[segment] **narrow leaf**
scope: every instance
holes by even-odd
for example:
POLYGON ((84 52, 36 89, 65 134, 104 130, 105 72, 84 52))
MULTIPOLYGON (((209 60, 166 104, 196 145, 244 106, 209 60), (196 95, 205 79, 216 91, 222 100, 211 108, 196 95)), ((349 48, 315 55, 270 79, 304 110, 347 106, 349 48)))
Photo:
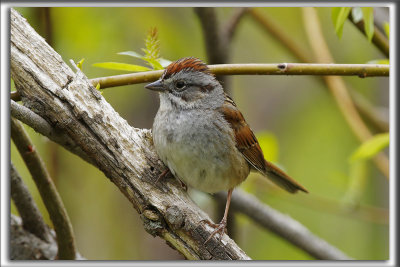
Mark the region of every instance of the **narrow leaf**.
POLYGON ((352 8, 352 18, 354 23, 357 23, 361 21, 363 17, 363 15, 362 11, 360 7, 356 7, 352 8))
POLYGON ((332 9, 332 17, 334 20, 335 29, 336 33, 339 38, 340 39, 342 35, 343 29, 344 24, 351 10, 351 7, 342 7, 338 8, 336 7, 332 9))
POLYGON ((82 70, 82 66, 85 59, 84 58, 82 59, 77 63, 77 67, 81 70, 82 70))
POLYGON ((364 30, 366 34, 368 40, 370 43, 374 34, 374 25, 373 8, 371 7, 364 7, 360 8, 362 9, 364 21, 364 30))
POLYGON ((137 65, 128 64, 124 63, 110 62, 104 62, 100 63, 96 63, 92 65, 92 66, 101 68, 126 71, 137 72, 139 72, 148 71, 152 69, 143 66, 137 65))
POLYGON ((360 145, 355 152, 351 155, 350 160, 351 161, 367 159, 371 158, 389 145, 389 133, 384 133, 382 134, 378 134, 374 136, 370 139, 360 145))
POLYGON ((136 52, 132 51, 123 51, 125 52, 120 52, 117 54, 122 55, 126 55, 141 59, 142 59, 145 57, 136 52))

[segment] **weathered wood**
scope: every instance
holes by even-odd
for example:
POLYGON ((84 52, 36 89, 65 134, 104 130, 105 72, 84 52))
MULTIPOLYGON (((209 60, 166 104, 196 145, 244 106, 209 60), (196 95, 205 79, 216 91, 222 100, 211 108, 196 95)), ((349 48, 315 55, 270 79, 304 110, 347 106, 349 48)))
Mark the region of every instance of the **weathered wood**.
POLYGON ((140 215, 145 229, 151 234, 165 239, 169 245, 181 252, 188 259, 218 259, 222 260, 237 259, 251 259, 225 234, 220 243, 216 239, 210 240, 206 245, 202 244, 214 229, 201 221, 210 219, 190 198, 175 179, 168 178, 155 184, 156 179, 165 168, 154 151, 151 130, 132 128, 110 105, 93 86, 84 74, 78 68, 75 74, 54 50, 35 32, 21 15, 11 8, 11 75, 24 105, 46 120, 53 127, 69 136, 93 162, 121 191, 129 200, 140 215))

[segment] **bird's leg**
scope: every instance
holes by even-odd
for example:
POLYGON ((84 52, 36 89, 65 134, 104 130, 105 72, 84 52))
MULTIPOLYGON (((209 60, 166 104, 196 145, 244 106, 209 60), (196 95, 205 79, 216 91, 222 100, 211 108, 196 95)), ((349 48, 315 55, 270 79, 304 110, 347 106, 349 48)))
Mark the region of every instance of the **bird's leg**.
POLYGON ((219 224, 215 224, 216 228, 207 239, 204 243, 205 245, 215 234, 219 233, 220 237, 219 236, 219 240, 221 240, 224 233, 226 229, 227 223, 227 218, 230 205, 233 188, 228 191, 228 192, 226 205, 224 215, 222 219, 219 224))
POLYGON ((168 175, 170 172, 169 168, 168 167, 160 174, 155 183, 158 183, 158 181, 168 175))

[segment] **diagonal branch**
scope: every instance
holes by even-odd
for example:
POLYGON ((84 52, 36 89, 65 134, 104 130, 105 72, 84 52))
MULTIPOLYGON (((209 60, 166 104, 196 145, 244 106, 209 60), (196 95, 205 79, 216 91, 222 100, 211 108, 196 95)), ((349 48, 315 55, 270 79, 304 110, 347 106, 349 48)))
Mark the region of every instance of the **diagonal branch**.
POLYGON ((205 241, 214 229, 201 221, 211 219, 197 207, 175 179, 166 179, 161 183, 154 184, 164 167, 160 162, 154 150, 150 131, 131 127, 105 100, 81 71, 74 73, 61 58, 29 25, 16 11, 11 9, 11 74, 25 106, 47 121, 51 125, 70 137, 93 161, 95 165, 112 181, 129 200, 140 215, 146 230, 151 234, 162 238, 179 251, 188 259, 250 259, 228 236, 224 235, 221 243, 215 238, 204 245, 205 241))
MULTIPOLYGON (((231 203, 232 208, 246 215, 262 226, 292 243, 317 259, 332 260, 352 260, 348 256, 322 239, 314 235, 305 227, 298 222, 294 220, 289 216, 281 213, 271 208, 267 205, 261 202, 254 197, 240 190, 234 190, 231 203)), ((214 196, 219 199, 226 199, 226 193, 218 193, 214 196)))

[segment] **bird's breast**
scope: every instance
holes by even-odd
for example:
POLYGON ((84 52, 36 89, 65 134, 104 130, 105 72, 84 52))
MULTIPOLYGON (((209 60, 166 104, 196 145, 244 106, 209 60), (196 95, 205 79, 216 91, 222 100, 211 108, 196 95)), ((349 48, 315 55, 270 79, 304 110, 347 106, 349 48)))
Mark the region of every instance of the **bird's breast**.
POLYGON ((165 111, 160 110, 157 114, 153 126, 153 134, 154 144, 157 152, 162 161, 168 166, 172 173, 187 184, 202 191, 211 193, 230 189, 237 185, 247 177, 249 172, 249 168, 248 164, 240 152, 237 150, 232 131, 222 116, 213 111, 181 111, 177 112, 165 111))

